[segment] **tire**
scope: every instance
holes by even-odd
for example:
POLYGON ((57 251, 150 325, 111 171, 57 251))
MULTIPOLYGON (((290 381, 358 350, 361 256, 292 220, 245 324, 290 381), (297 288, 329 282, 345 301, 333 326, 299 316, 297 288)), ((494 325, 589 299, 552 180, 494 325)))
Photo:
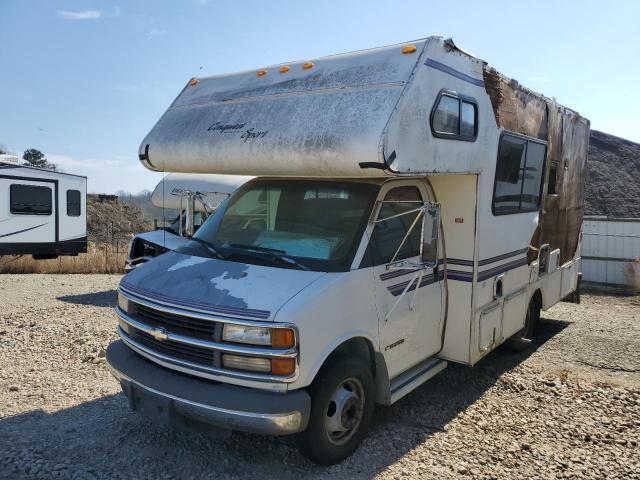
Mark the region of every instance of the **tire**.
POLYGON ((524 327, 510 338, 507 342, 507 346, 512 350, 518 352, 525 350, 530 346, 535 335, 535 331, 540 315, 540 308, 535 299, 536 298, 532 298, 527 308, 524 327))
POLYGON ((372 373, 368 364, 361 360, 338 357, 320 371, 310 388, 312 402, 309 422, 306 430, 300 434, 299 445, 302 452, 313 462, 325 465, 335 464, 350 456, 358 447, 367 434, 374 408, 374 382, 372 373), (339 429, 346 428, 345 432, 339 429))

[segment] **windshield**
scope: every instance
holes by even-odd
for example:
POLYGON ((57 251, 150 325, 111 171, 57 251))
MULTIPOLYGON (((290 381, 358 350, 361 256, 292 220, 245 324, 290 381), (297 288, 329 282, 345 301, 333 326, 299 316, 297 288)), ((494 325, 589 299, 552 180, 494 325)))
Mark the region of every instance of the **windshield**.
MULTIPOLYGON (((166 230, 177 235, 180 235, 180 232, 184 233, 186 226, 186 212, 183 210, 182 215, 178 215, 172 222, 169 226, 165 227, 166 230), (180 224, 182 218, 182 229, 180 224)), ((204 222, 207 217, 206 213, 200 212, 194 212, 194 228, 196 232, 204 222)))
POLYGON ((212 255, 231 260, 288 268, 310 269, 317 271, 345 271, 349 269, 378 190, 378 185, 354 182, 287 180, 261 180, 249 183, 243 187, 217 209, 183 249, 184 253, 208 256, 212 255))

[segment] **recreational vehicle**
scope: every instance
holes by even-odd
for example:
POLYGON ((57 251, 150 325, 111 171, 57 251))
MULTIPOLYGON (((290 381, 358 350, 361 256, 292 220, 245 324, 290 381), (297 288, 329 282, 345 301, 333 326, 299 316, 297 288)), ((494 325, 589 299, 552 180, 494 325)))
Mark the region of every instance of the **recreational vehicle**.
POLYGON ((87 251, 86 208, 86 177, 49 170, 29 167, 20 164, 18 157, 3 154, 0 158, 0 255, 19 255, 30 254, 37 259, 55 258, 59 255, 75 255, 87 251))
POLYGON ((124 272, 128 272, 157 256, 168 251, 172 251, 185 244, 209 215, 236 189, 251 178, 242 176, 172 173, 165 176, 157 185, 152 193, 151 200, 153 205, 164 210, 179 212, 167 227, 137 234, 130 240, 124 272))
POLYGON ((446 39, 432 37, 399 45, 262 68, 235 74, 191 79, 141 143, 139 159, 149 170, 258 176, 242 186, 214 212, 183 247, 152 260, 123 278, 118 288, 118 339, 107 350, 108 363, 134 408, 195 429, 210 426, 270 434, 297 434, 304 452, 317 463, 335 463, 350 455, 364 438, 376 404, 391 405, 454 362, 472 366, 505 341, 519 349, 530 345, 540 313, 578 289, 584 178, 590 123, 577 113, 519 85, 446 39))

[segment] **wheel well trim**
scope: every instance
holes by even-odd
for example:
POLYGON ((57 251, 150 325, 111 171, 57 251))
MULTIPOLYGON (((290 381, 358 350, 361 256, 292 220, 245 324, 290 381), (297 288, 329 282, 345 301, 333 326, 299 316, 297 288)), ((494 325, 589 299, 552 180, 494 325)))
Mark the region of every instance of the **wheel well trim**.
POLYGON ((369 348, 369 351, 372 356, 371 360, 376 364, 376 359, 378 351, 376 347, 377 343, 377 339, 373 337, 366 331, 352 331, 334 339, 326 347, 317 358, 307 375, 300 379, 302 388, 311 384, 316 377, 321 368, 325 365, 326 361, 343 345, 350 341, 358 339, 364 340, 369 348))

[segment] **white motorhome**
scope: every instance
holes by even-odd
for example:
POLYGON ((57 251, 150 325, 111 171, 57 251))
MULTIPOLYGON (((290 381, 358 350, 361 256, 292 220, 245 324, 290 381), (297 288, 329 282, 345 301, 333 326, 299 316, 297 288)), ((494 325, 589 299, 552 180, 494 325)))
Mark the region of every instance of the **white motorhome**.
POLYGON ((29 167, 20 164, 18 157, 9 155, 0 155, 0 255, 19 255, 30 254, 37 259, 55 258, 59 255, 76 255, 87 251, 86 206, 86 177, 49 170, 29 167))
POLYGON ((449 361, 472 366, 505 341, 524 349, 531 341, 539 314, 578 289, 584 177, 590 123, 573 111, 523 87, 439 36, 408 43, 227 75, 192 79, 142 142, 139 154, 142 164, 155 171, 258 175, 238 189, 200 228, 189 243, 130 272, 120 283, 117 309, 119 340, 109 346, 106 359, 134 408, 197 428, 205 425, 272 434, 298 434, 304 451, 317 463, 334 463, 351 454, 364 437, 376 404, 391 405, 445 368, 449 361))
POLYGON ((169 225, 163 228, 135 235, 130 241, 125 266, 125 272, 129 272, 138 266, 159 255, 168 251, 172 251, 185 244, 193 234, 212 212, 234 191, 253 177, 243 176, 205 174, 170 173, 161 180, 152 192, 151 201, 154 206, 172 211, 177 211, 178 214, 169 225))

